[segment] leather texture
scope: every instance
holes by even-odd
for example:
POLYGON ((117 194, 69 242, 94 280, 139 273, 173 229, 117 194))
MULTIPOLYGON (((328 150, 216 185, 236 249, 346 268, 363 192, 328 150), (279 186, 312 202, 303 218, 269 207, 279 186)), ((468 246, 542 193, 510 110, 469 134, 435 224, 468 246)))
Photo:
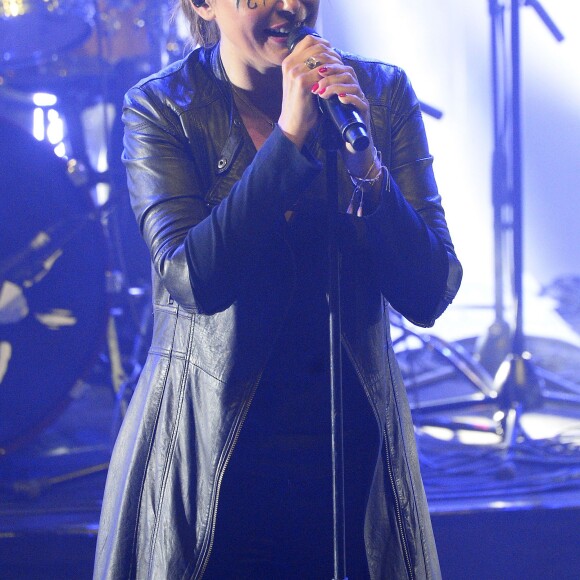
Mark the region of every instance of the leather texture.
MULTIPOLYGON (((108 476, 99 530, 94 578, 200 579, 210 557, 221 480, 248 412, 271 348, 282 325, 295 283, 294 257, 286 242, 284 211, 311 197, 326 197, 324 154, 316 137, 300 152, 277 128, 257 153, 244 127, 220 65, 218 48, 196 50, 181 61, 142 81, 126 95, 123 118, 125 124, 124 155, 132 206, 152 259, 154 332, 148 357, 115 445, 108 476)), ((439 566, 415 447, 413 427, 404 387, 391 344, 388 315, 389 303, 415 324, 430 326, 457 293, 462 273, 451 242, 434 177, 418 101, 402 69, 342 53, 342 57, 354 68, 371 107, 373 137, 392 178, 380 197, 362 218, 341 214, 339 231, 342 254, 342 342, 347 362, 354 367, 373 411, 382 443, 370 494, 364 531, 372 579, 440 578, 439 566)), ((352 182, 339 160, 339 207, 344 212, 352 195, 352 182)))

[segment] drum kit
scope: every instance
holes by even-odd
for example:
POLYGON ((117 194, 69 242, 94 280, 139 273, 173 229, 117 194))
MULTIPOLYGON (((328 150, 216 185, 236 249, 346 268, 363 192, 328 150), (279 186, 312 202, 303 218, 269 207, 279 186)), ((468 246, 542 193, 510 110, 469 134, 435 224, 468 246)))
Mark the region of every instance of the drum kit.
POLYGON ((116 391, 127 377, 122 358, 138 358, 132 339, 145 333, 141 308, 149 307, 149 258, 130 210, 120 158, 122 137, 120 106, 124 92, 139 79, 183 54, 185 41, 178 24, 169 18, 170 7, 162 1, 138 0, 4 0, 0 5, 0 164, 1 168, 0 231, 0 456, 20 447, 60 413, 101 353, 108 349, 116 391), (122 333, 110 323, 121 309, 128 311, 131 352, 123 353, 122 333))

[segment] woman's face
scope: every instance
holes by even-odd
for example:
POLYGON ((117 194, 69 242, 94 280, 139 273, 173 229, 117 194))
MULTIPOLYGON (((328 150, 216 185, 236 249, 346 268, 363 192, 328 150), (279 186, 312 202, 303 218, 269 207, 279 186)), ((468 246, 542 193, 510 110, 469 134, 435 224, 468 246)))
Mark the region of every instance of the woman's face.
POLYGON ((214 18, 220 30, 222 58, 231 66, 251 67, 261 72, 273 67, 278 67, 288 54, 287 43, 288 32, 299 22, 313 27, 317 18, 320 0, 208 0, 214 18))

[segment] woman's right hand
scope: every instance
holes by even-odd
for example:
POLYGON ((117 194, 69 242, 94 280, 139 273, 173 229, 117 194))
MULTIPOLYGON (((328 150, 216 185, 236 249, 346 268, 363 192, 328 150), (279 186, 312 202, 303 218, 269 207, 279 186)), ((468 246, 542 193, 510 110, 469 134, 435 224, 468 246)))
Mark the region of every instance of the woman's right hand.
POLYGON ((320 112, 315 94, 318 82, 321 78, 317 68, 311 69, 304 63, 308 58, 312 57, 323 65, 342 63, 341 59, 331 47, 330 43, 324 39, 308 35, 295 46, 294 50, 282 61, 283 87, 283 96, 281 112, 278 124, 283 133, 299 148, 303 146, 310 132, 315 128, 319 121, 320 112))

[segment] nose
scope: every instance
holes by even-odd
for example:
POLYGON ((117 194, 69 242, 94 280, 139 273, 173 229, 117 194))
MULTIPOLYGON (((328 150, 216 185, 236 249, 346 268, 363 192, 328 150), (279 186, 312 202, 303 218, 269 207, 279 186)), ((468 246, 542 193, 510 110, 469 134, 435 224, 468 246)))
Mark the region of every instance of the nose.
POLYGON ((279 3, 283 9, 294 13, 302 5, 302 1, 300 0, 279 0, 279 3))
POLYGON ((300 21, 305 20, 309 12, 306 7, 307 2, 303 0, 278 0, 278 6, 281 11, 286 12, 293 15, 296 20, 300 21))

